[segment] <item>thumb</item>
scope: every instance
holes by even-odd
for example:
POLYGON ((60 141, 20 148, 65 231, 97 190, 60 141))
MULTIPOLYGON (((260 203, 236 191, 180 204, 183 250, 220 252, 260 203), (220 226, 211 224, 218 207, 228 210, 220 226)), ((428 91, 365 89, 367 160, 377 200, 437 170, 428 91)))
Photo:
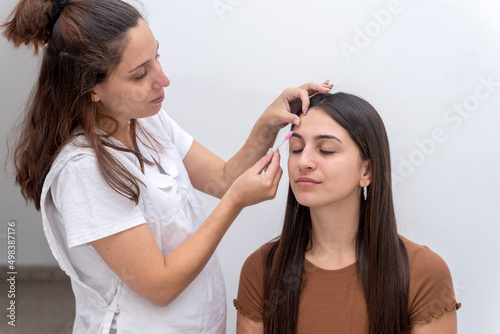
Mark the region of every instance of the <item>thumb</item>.
POLYGON ((298 126, 300 125, 300 117, 292 112, 287 112, 285 116, 284 117, 286 122, 290 124, 292 124, 298 126))

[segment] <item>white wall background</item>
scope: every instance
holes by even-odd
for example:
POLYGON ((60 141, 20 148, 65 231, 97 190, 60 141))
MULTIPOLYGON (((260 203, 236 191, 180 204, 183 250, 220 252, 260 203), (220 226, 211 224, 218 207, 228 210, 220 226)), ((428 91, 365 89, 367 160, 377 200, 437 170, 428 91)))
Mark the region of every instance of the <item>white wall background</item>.
MULTIPOLYGON (((267 105, 287 86, 296 86, 308 81, 332 80, 338 90, 348 91, 364 97, 378 109, 384 120, 390 137, 393 162, 394 189, 400 233, 419 243, 428 245, 445 259, 453 274, 456 295, 463 306, 458 315, 460 333, 498 333, 496 301, 500 300, 498 257, 500 253, 498 207, 500 203, 500 137, 497 130, 500 124, 500 24, 500 3, 495 0, 380 0, 374 1, 300 0, 213 0, 195 1, 144 0, 146 15, 160 44, 161 61, 173 84, 166 90, 165 110, 199 141, 225 159, 229 158, 244 141, 254 122, 267 105)), ((228 333, 234 333, 235 317, 232 300, 236 295, 240 268, 245 258, 263 243, 276 236, 280 231, 287 188, 287 177, 284 173, 277 199, 244 210, 222 242, 219 249, 227 286, 228 306, 228 333)), ((5 176, 0 184, 2 226, 0 232, 0 263, 6 263, 6 223, 14 218, 17 222, 18 254, 17 265, 55 265, 43 235, 40 216, 33 208, 25 206, 10 177, 5 176)), ((0 41, 0 92, 1 110, 0 132, 3 140, 20 111, 36 75, 37 60, 24 47, 15 52, 3 37, 0 41)), ((15 0, 1 0, 0 19, 4 19, 13 7, 15 0)), ((207 212, 217 204, 214 199, 202 196, 207 212)), ((286 167, 284 154, 281 164, 286 167)))

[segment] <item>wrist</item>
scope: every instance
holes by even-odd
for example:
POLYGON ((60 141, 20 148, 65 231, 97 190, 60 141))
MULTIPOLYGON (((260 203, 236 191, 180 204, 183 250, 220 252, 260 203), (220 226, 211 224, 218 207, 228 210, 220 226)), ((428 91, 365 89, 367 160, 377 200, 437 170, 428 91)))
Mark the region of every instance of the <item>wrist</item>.
POLYGON ((256 147, 258 149, 262 150, 263 154, 272 146, 275 141, 280 130, 281 127, 270 124, 262 115, 255 124, 254 128, 252 132, 253 134, 251 137, 251 145, 256 147))
POLYGON ((242 211, 245 206, 243 200, 241 199, 231 191, 227 191, 225 195, 221 198, 220 204, 224 206, 231 212, 236 216, 242 211))
POLYGON ((276 137, 283 125, 283 124, 278 125, 273 123, 269 116, 268 118, 265 113, 260 116, 255 125, 259 132, 264 132, 268 134, 269 135, 276 137))

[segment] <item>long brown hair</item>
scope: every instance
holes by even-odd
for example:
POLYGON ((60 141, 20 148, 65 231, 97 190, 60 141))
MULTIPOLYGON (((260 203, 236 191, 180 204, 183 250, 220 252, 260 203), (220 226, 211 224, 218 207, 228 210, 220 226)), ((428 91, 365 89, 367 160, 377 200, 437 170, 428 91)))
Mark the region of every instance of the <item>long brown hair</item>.
MULTIPOLYGON (((377 111, 366 101, 356 96, 345 93, 315 95, 311 100, 310 108, 315 107, 323 110, 348 132, 358 147, 363 160, 370 160, 372 171, 367 201, 361 200, 359 220, 356 242, 357 269, 363 285, 364 294, 368 309, 369 333, 397 333, 408 332, 409 320, 408 314, 409 268, 406 249, 397 232, 396 220, 393 205, 389 145, 384 125, 377 111)), ((288 195, 286 211, 282 233, 278 240, 274 243, 266 259, 264 275, 264 332, 268 334, 292 334, 296 332, 300 293, 303 286, 304 264, 304 255, 311 245, 311 219, 309 209, 299 204, 290 187, 288 195)))
POLYGON ((120 62, 122 53, 128 40, 128 33, 130 29, 137 26, 142 17, 136 8, 120 0, 69 0, 59 14, 60 6, 54 6, 52 1, 40 0, 21 0, 10 15, 7 22, 2 25, 3 35, 17 47, 23 44, 33 47, 36 55, 42 48, 42 60, 38 79, 29 98, 21 123, 18 128, 12 158, 16 172, 16 180, 26 201, 32 201, 37 209, 40 210, 40 198, 44 180, 55 158, 62 147, 74 137, 76 128, 81 129, 90 147, 94 150, 100 172, 108 183, 114 190, 138 204, 139 194, 139 181, 119 163, 107 149, 107 147, 130 152, 137 156, 141 165, 148 162, 140 154, 137 148, 136 133, 140 129, 135 120, 131 120, 130 129, 135 147, 128 149, 112 144, 109 138, 113 133, 104 134, 95 132, 102 120, 111 118, 100 114, 92 100, 91 92, 96 85, 104 82, 120 62))

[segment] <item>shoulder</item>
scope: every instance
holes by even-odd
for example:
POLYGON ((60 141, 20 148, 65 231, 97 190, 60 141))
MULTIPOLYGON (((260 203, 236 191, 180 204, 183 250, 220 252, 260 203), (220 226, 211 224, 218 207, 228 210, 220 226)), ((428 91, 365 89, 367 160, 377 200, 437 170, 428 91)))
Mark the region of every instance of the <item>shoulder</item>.
POLYGON ((452 276, 449 267, 442 257, 424 245, 420 245, 405 238, 401 237, 406 247, 408 255, 410 275, 409 309, 411 324, 420 323, 428 323, 434 318, 439 318, 446 312, 451 312, 457 310, 461 305, 456 300, 453 285, 452 276))
POLYGON ((243 265, 241 270, 240 277, 240 290, 245 289, 250 290, 252 295, 262 295, 263 287, 263 281, 266 259, 272 247, 277 242, 273 241, 265 244, 248 256, 243 265))
POLYGON ((169 122, 173 121, 171 119, 163 109, 160 109, 160 111, 154 115, 149 117, 141 118, 139 120, 141 124, 142 125, 152 129, 167 129, 169 125, 169 122))
MULTIPOLYGON (((79 169, 82 171, 90 172, 92 170, 97 170, 97 161, 95 153, 89 146, 87 141, 83 135, 74 136, 71 141, 64 145, 59 152, 52 163, 48 174, 45 179, 44 186, 50 186, 54 179, 61 178, 60 174, 64 171, 68 171, 70 169, 79 169)), ((66 173, 70 177, 72 172, 66 173)))
POLYGON ((252 272, 262 272, 265 265, 266 259, 271 249, 276 243, 276 241, 272 241, 263 245, 255 251, 252 254, 248 256, 243 265, 243 270, 248 270, 252 272))
POLYGON ((401 237, 405 245, 407 251, 410 269, 412 278, 416 278, 422 276, 451 276, 448 266, 441 256, 432 250, 427 246, 418 244, 403 237, 401 237))
POLYGON ((156 115, 146 118, 140 119, 140 124, 145 130, 147 134, 154 136, 155 141, 160 142, 163 147, 168 149, 172 144, 178 150, 182 158, 184 158, 192 145, 193 137, 176 123, 163 109, 161 109, 156 115))
POLYGON ((276 242, 271 242, 265 244, 251 254, 244 263, 241 271, 237 298, 233 302, 235 307, 241 314, 254 321, 262 321, 264 309, 263 294, 264 289, 263 278, 266 259, 272 247, 276 242))
POLYGON ((140 124, 148 130, 146 131, 157 133, 165 133, 170 136, 174 135, 179 131, 183 131, 181 127, 169 116, 165 110, 160 109, 158 113, 152 116, 144 118, 139 119, 140 124))

